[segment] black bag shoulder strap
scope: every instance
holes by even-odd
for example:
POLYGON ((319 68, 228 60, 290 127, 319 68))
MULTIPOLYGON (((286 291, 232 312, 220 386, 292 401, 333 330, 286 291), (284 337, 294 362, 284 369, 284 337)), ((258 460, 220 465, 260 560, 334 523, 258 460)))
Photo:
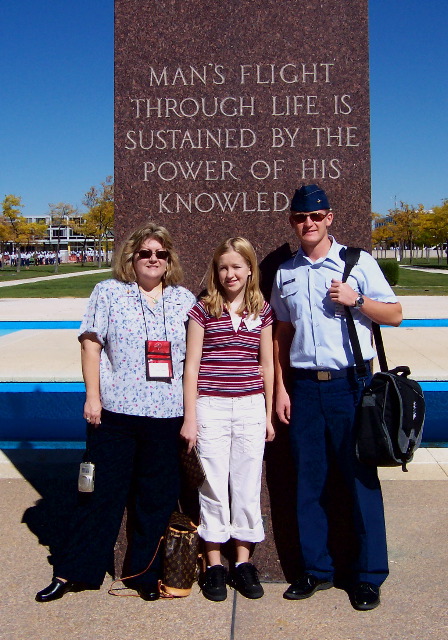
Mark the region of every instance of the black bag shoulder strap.
POLYGON ((380 325, 372 321, 372 329, 376 347, 378 360, 380 365, 380 371, 384 372, 388 371, 388 366, 381 332, 380 325))
MULTIPOLYGON (((350 341, 355 359, 356 371, 358 377, 367 378, 367 368, 364 362, 356 329, 350 307, 345 306, 345 313, 350 341)), ((339 256, 345 261, 345 266, 343 274, 342 281, 346 281, 354 265, 358 262, 362 249, 353 247, 349 247, 342 249, 339 256)), ((372 329, 375 341, 376 348, 381 371, 387 371, 388 367, 380 328, 379 324, 372 322, 372 329)))
MULTIPOLYGON (((349 337, 353 352, 355 361, 356 373, 357 377, 362 378, 367 378, 368 373, 367 368, 364 362, 351 310, 348 306, 344 306, 349 337)), ((347 278, 360 257, 361 249, 353 247, 348 247, 341 250, 340 256, 345 262, 344 273, 343 271, 342 282, 346 282, 347 278)))
POLYGON ((345 266, 342 278, 342 282, 346 282, 347 279, 351 271, 358 261, 362 250, 361 248, 351 247, 347 247, 340 250, 340 255, 341 259, 345 261, 345 266))

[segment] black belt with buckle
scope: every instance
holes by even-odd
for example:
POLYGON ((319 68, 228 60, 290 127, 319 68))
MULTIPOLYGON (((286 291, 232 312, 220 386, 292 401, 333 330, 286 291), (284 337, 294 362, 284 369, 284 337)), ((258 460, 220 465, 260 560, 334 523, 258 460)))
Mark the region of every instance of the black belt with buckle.
MULTIPOLYGON (((320 382, 323 381, 328 381, 340 378, 347 378, 355 380, 357 379, 356 372, 356 366, 339 369, 305 369, 293 368, 292 370, 294 379, 307 379, 320 382)), ((367 370, 370 370, 370 361, 366 361, 367 370)))

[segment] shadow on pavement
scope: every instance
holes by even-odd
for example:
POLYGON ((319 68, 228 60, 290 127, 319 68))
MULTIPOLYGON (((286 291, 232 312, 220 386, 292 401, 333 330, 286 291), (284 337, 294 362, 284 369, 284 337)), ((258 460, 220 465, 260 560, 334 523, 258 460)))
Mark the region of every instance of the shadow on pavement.
POLYGON ((23 443, 24 448, 3 451, 27 482, 31 484, 41 497, 34 505, 26 509, 22 517, 22 521, 37 538, 41 545, 49 547, 50 553, 49 561, 51 565, 51 557, 62 543, 70 516, 78 497, 77 486, 77 476, 82 454, 82 449, 54 450, 38 450, 27 448, 27 443, 23 443))

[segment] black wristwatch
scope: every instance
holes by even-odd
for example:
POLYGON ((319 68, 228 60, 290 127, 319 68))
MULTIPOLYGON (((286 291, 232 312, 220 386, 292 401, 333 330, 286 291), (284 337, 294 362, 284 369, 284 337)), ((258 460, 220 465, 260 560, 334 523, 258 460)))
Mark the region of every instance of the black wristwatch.
POLYGON ((363 294, 359 294, 359 295, 356 300, 353 306, 355 307, 353 308, 360 308, 364 303, 364 299, 362 295, 363 294))

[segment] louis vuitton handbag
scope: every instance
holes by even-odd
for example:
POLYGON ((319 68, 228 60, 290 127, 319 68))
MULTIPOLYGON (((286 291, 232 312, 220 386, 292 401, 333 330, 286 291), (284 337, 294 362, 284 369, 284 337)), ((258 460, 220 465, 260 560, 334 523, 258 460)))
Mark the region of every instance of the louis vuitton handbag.
POLYGON ((128 581, 144 574, 151 566, 162 544, 163 556, 162 574, 164 578, 158 582, 160 597, 165 598, 187 597, 191 592, 192 586, 199 573, 199 538, 196 526, 187 515, 174 510, 171 516, 165 534, 160 539, 155 552, 150 562, 144 571, 134 575, 119 578, 113 581, 108 591, 109 595, 127 597, 140 597, 133 594, 124 594, 120 592, 132 587, 125 586, 124 588, 115 587, 115 583, 128 581))
POLYGON ((162 597, 172 598, 188 596, 191 592, 192 586, 198 575, 199 539, 197 527, 188 516, 175 510, 172 514, 165 534, 163 560, 163 580, 159 582, 159 589, 162 597))
POLYGON ((180 458, 181 474, 183 479, 189 487, 195 489, 200 488, 206 479, 206 475, 196 447, 193 447, 189 453, 187 447, 183 444, 181 444, 180 453, 180 458))

